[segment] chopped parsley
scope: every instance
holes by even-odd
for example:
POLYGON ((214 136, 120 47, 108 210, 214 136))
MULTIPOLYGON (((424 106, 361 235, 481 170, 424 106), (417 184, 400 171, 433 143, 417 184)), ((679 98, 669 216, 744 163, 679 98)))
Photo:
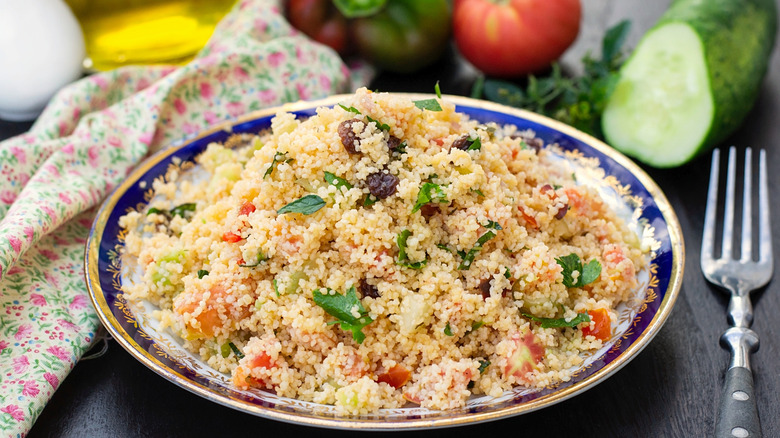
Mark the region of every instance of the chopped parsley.
POLYGON ((326 293, 321 293, 319 289, 313 291, 313 298, 314 302, 329 314, 337 318, 337 321, 329 322, 328 325, 339 324, 342 330, 351 331, 354 339, 360 345, 366 337, 361 329, 373 321, 357 296, 355 287, 351 286, 344 295, 333 293, 330 289, 326 289, 326 293), (359 316, 355 317, 352 310, 357 310, 359 316))
MULTIPOLYGON (((374 122, 379 129, 386 131, 388 131, 392 128, 388 124, 382 123, 375 119, 367 115, 365 116, 369 123, 374 122)), ((346 111, 354 113, 360 115, 362 115, 361 111, 352 106, 348 107, 341 104, 338 105, 346 111)))
POLYGON ((466 151, 477 150, 481 150, 481 137, 477 136, 476 137, 476 138, 469 137, 468 139, 470 143, 468 147, 467 146, 466 151))
POLYGON ((415 204, 411 213, 415 213, 424 205, 433 202, 446 203, 447 201, 445 192, 442 189, 440 185, 430 182, 425 182, 421 187, 418 196, 416 204, 415 204))
POLYGON ((445 327, 443 333, 447 336, 453 336, 449 322, 448 322, 445 327))
POLYGON ((280 297, 280 293, 278 287, 278 282, 276 278, 274 278, 272 282, 273 288, 275 293, 277 297, 280 297))
POLYGON ((552 328, 571 327, 575 327, 581 323, 590 321, 590 316, 586 313, 578 313, 576 317, 567 322, 565 318, 542 318, 526 313, 522 313, 523 316, 529 319, 540 323, 542 328, 552 328))
POLYGON ((415 106, 422 110, 437 111, 443 111, 437 99, 426 99, 424 100, 420 100, 414 101, 415 106))
POLYGON ((332 173, 325 171, 324 174, 324 180, 329 184, 336 187, 340 191, 343 186, 348 190, 354 187, 345 179, 340 177, 339 177, 332 173))
POLYGON ((582 287, 595 281, 600 275, 602 268, 598 260, 594 259, 583 266, 579 256, 572 252, 571 254, 555 259, 558 264, 562 267, 563 282, 566 287, 582 287), (575 270, 580 273, 575 282, 572 274, 575 270))
POLYGON ((221 348, 221 354, 223 358, 227 358, 232 351, 239 360, 244 358, 244 355, 233 342, 229 342, 222 345, 221 348))
POLYGON ((487 224, 481 224, 483 227, 487 229, 502 230, 502 228, 500 224, 494 221, 490 220, 488 220, 487 224))
POLYGON ((472 188, 469 190, 475 193, 481 197, 485 197, 484 193, 479 189, 473 188, 472 188))
POLYGON ((193 215, 196 209, 196 203, 185 203, 175 207, 169 211, 162 209, 154 208, 150 208, 147 212, 147 216, 151 214, 158 214, 163 215, 169 218, 179 216, 186 219, 190 219, 193 215))
POLYGON ((326 205, 325 201, 318 195, 310 194, 289 203, 277 211, 278 214, 293 213, 300 213, 306 215, 312 214, 319 210, 326 205))
POLYGON ((289 162, 293 159, 286 159, 287 152, 279 153, 281 152, 276 152, 268 168, 264 174, 262 179, 264 179, 272 173, 277 163, 282 162, 289 162))
POLYGON ((370 206, 376 203, 379 199, 373 195, 371 194, 370 194, 365 197, 363 202, 363 206, 366 207, 370 206))
MULTIPOLYGON (((485 244, 496 236, 496 232, 492 231, 488 231, 480 237, 472 248, 466 253, 460 250, 459 253, 462 257, 462 261, 458 267, 459 270, 468 270, 478 252, 482 249, 485 244)), ((499 227, 494 229, 501 230, 500 225, 491 221, 489 221, 499 227)))
POLYGON ((201 279, 205 276, 209 275, 209 271, 205 270, 198 270, 197 273, 198 278, 201 279))
POLYGON ((504 268, 504 272, 503 274, 506 279, 510 279, 511 277, 511 273, 509 268, 507 267, 504 268))
POLYGON ((452 251, 447 245, 441 244, 436 244, 436 248, 437 246, 438 248, 446 251, 451 253, 452 251))
POLYGON ((411 233, 408 229, 404 229, 398 235, 396 241, 399 248, 399 252, 398 259, 396 262, 396 264, 412 269, 419 270, 423 268, 427 263, 427 259, 418 262, 410 263, 406 252, 407 244, 407 240, 411 233))
POLYGON ((436 95, 440 100, 442 97, 441 91, 440 88, 439 81, 437 81, 434 88, 436 95))
POLYGON ((483 374, 491 363, 489 360, 479 360, 480 365, 478 369, 480 374, 483 374))
POLYGON ((253 264, 239 264, 240 267, 255 267, 259 266, 262 262, 266 261, 270 258, 261 252, 258 252, 256 262, 253 264))

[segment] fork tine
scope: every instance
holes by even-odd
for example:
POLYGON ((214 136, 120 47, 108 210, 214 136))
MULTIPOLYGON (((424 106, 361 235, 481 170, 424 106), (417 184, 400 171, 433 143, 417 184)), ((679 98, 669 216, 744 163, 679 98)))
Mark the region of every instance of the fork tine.
POLYGON ((733 257, 733 240, 734 214, 736 175, 736 148, 732 146, 729 149, 728 169, 725 204, 725 213, 723 223, 723 229, 722 244, 721 259, 731 260, 733 257))
POLYGON ((744 262, 748 262, 752 260, 752 165, 752 149, 748 146, 745 151, 744 175, 743 198, 742 225, 742 238, 740 252, 740 260, 744 262))
POLYGON ((766 161, 766 152, 762 149, 759 154, 760 158, 759 171, 759 211, 760 217, 759 230, 760 252, 760 261, 772 265, 772 245, 769 204, 768 191, 768 187, 766 161))
POLYGON ((720 150, 716 148, 713 152, 705 215, 702 240, 701 259, 702 268, 704 264, 709 263, 714 257, 713 250, 714 252, 713 244, 715 237, 715 231, 718 188, 719 170, 719 160, 720 150))

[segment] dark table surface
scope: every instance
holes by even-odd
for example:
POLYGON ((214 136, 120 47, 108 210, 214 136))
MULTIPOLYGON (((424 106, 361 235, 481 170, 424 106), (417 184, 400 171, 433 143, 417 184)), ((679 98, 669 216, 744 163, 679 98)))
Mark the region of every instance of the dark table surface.
MULTIPOLYGON (((681 168, 666 170, 646 169, 667 195, 681 222, 687 250, 682 290, 668 321, 653 341, 625 367, 605 381, 578 396, 542 410, 489 423, 450 429, 407 432, 403 435, 447 436, 454 433, 465 436, 494 437, 503 432, 516 436, 575 437, 690 437, 711 435, 729 355, 717 345, 719 336, 727 327, 725 313, 727 298, 705 282, 699 270, 699 255, 710 155, 705 155, 681 168)), ((156 375, 113 342, 105 355, 98 359, 79 363, 59 388, 28 435, 32 437, 219 436, 302 434, 345 437, 357 435, 353 432, 314 429, 255 417, 216 404, 190 393, 156 375)), ((761 337, 761 348, 753 357, 756 391, 764 437, 780 437, 780 349, 780 295, 774 290, 777 280, 755 295, 755 330, 761 337)), ((780 218, 780 175, 774 171, 780 166, 780 59, 776 49, 758 101, 741 129, 725 143, 742 147, 767 148, 773 213, 780 218)), ((632 19, 633 27, 628 43, 631 47, 664 11, 670 0, 583 0, 584 10, 583 26, 577 43, 564 57, 564 65, 577 72, 577 62, 587 50, 599 52, 599 43, 605 29, 624 18, 632 19)), ((430 91, 436 80, 440 80, 443 93, 468 94, 476 72, 460 60, 454 50, 436 65, 413 77, 381 74, 371 86, 384 91, 430 91)), ((27 130, 31 124, 0 122, 0 140, 27 130)), ((774 248, 779 251, 780 226, 773 224, 774 248)))

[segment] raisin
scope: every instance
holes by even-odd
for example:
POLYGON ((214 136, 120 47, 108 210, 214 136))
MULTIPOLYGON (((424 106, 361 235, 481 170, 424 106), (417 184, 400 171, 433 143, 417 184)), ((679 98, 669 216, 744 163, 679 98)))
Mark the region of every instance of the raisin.
POLYGON ((429 203, 423 205, 420 209, 420 211, 423 217, 428 218, 432 217, 435 213, 440 212, 439 206, 429 203))
POLYGON ((388 147, 391 151, 395 151, 396 150, 400 147, 403 142, 402 140, 396 137, 391 135, 387 141, 388 147))
POLYGON ((363 123, 357 119, 352 119, 341 122, 338 128, 338 133, 346 151, 351 154, 356 154, 361 152, 358 150, 359 140, 356 133, 354 131, 352 125, 357 122, 363 123))
POLYGON ((484 278, 486 279, 482 279, 478 286, 478 288, 480 292, 483 299, 484 300, 490 297, 490 288, 491 290, 490 278, 484 278))
POLYGON ((365 297, 378 298, 381 296, 378 290, 377 286, 371 284, 365 279, 360 279, 358 286, 358 290, 361 295, 361 297, 365 297))
POLYGON ((473 142, 473 140, 468 135, 464 135, 453 142, 451 146, 451 149, 455 149, 466 150, 470 147, 473 142))
POLYGON ((554 217, 556 218, 554 219, 561 219, 565 216, 569 209, 569 205, 568 204, 564 204, 557 212, 554 217))
POLYGON ((395 194, 399 182, 399 178, 391 174, 380 171, 369 175, 366 180, 370 193, 379 199, 384 199, 395 194))
POLYGON ((541 139, 537 138, 531 138, 529 139, 525 139, 525 143, 531 148, 535 150, 537 152, 539 152, 543 146, 543 142, 541 139))

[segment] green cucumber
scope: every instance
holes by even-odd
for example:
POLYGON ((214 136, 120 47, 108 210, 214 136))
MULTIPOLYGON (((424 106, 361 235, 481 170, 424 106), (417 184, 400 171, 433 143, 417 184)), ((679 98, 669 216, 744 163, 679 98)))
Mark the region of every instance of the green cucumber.
POLYGON ((619 78, 605 108, 602 119, 603 132, 608 143, 622 152, 654 167, 673 167, 683 164, 722 141, 740 125, 755 102, 774 45, 777 23, 777 11, 775 0, 675 0, 658 22, 640 41, 634 52, 619 72, 619 78))

